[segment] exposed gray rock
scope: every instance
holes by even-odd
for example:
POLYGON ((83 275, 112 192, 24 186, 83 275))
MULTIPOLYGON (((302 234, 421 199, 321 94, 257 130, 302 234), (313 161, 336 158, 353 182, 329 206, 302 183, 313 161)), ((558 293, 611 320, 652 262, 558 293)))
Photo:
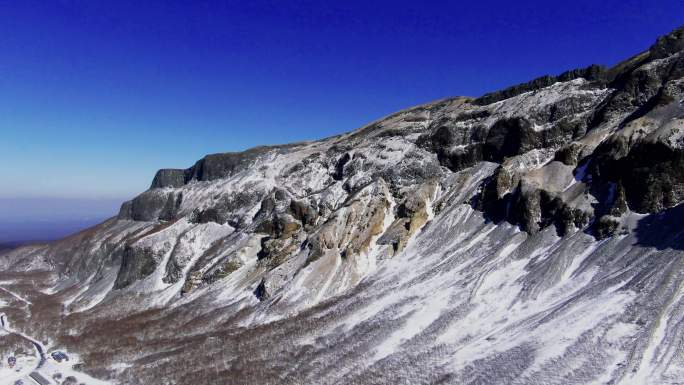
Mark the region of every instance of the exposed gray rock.
POLYGON ((658 38, 656 42, 649 50, 650 54, 653 59, 660 59, 682 51, 684 51, 684 27, 681 27, 664 36, 658 38))
POLYGON ((182 202, 182 192, 163 190, 147 190, 132 200, 133 201, 125 202, 122 206, 119 215, 119 219, 127 219, 139 221, 173 220, 176 216, 178 210, 182 202))
POLYGON ((60 242, 16 249, 0 255, 2 297, 17 328, 78 353, 90 372, 119 383, 157 384, 214 383, 247 383, 395 384, 399 383, 564 384, 623 383, 657 385, 679 385, 684 371, 684 285, 684 83, 680 29, 643 53, 608 69, 593 67, 539 80, 478 99, 450 98, 399 112, 350 133, 317 141, 208 156, 186 170, 160 170, 149 190, 122 206, 120 216, 60 242))
POLYGON ((274 149, 270 147, 257 147, 242 152, 230 153, 224 153, 207 155, 188 170, 189 180, 206 181, 210 181, 222 178, 228 178, 236 173, 246 169, 260 156, 274 149))
POLYGON ((160 169, 155 175, 150 188, 152 189, 157 188, 172 187, 176 188, 181 187, 186 183, 186 174, 185 170, 177 169, 160 169))
POLYGON ((134 282, 144 278, 153 273, 156 268, 161 257, 154 252, 152 248, 148 247, 138 247, 131 245, 125 247, 120 270, 114 285, 114 289, 120 289, 128 286, 134 282))
POLYGON ((579 78, 583 78, 592 82, 595 82, 597 87, 603 85, 608 79, 608 68, 598 65, 592 65, 582 69, 576 69, 567 71, 557 76, 552 76, 546 75, 535 79, 529 82, 509 87, 503 90, 486 94, 474 100, 474 103, 480 105, 487 105, 516 96, 523 93, 540 89, 551 85, 557 82, 564 82, 579 78))

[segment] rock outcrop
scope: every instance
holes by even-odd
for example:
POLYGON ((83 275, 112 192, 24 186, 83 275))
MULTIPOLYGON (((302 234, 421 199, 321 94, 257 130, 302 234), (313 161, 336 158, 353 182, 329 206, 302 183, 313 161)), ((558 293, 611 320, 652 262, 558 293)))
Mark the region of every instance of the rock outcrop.
POLYGON ((684 199, 684 181, 681 131, 684 114, 684 57, 681 51, 681 29, 657 41, 649 50, 611 68, 595 66, 544 77, 475 99, 457 98, 417 107, 372 124, 353 133, 318 142, 251 149, 245 152, 208 155, 186 170, 159 170, 149 190, 122 206, 119 218, 140 221, 175 221, 182 217, 195 224, 215 223, 263 235, 257 255, 263 268, 273 269, 305 253, 304 261, 314 261, 334 245, 341 256, 365 252, 371 237, 393 250, 390 254, 401 252, 409 238, 427 222, 431 192, 444 188, 444 177, 487 161, 499 165, 469 202, 493 222, 509 221, 532 235, 552 225, 560 236, 582 229, 600 239, 620 228, 620 219, 626 212, 653 213, 675 206, 684 199), (344 203, 381 179, 391 197, 393 222, 379 235, 378 207, 374 215, 343 217, 348 225, 365 230, 361 243, 344 246, 349 233, 330 232, 330 226, 346 209, 344 203))
POLYGON ((31 315, 22 324, 84 354, 99 372, 125 383, 192 383, 199 372, 204 383, 347 383, 365 384, 424 383, 588 384, 594 383, 678 384, 684 372, 684 338, 680 328, 684 315, 684 226, 681 213, 684 202, 684 28, 659 39, 647 50, 611 68, 592 66, 538 79, 478 98, 456 97, 418 106, 389 116, 349 133, 317 141, 206 156, 187 169, 161 169, 148 190, 122 205, 118 217, 55 244, 13 250, 0 255, 0 278, 38 303, 58 301, 44 309, 28 304, 14 316, 31 315), (178 370, 178 362, 193 362, 198 371, 178 370), (116 344, 101 335, 116 332, 116 344))

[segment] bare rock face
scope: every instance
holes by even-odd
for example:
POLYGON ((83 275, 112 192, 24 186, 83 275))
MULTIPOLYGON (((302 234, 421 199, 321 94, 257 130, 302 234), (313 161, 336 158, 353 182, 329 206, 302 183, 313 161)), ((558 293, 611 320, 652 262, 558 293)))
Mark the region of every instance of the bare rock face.
POLYGON ((390 207, 390 194, 387 184, 383 179, 379 179, 377 183, 372 184, 348 198, 341 208, 310 238, 307 246, 311 249, 307 262, 315 261, 327 253, 332 252, 339 254, 341 258, 349 258, 359 254, 368 252, 374 237, 380 236, 384 230, 383 225, 387 212, 390 207))
POLYGON ((396 218, 388 228, 376 242, 380 245, 389 245, 393 248, 391 255, 395 255, 404 249, 412 236, 418 232, 427 222, 433 214, 431 204, 434 200, 439 186, 437 183, 428 183, 422 185, 416 189, 404 193, 405 198, 396 206, 396 218))
POLYGON ((592 66, 538 79, 477 98, 449 98, 399 112, 346 134, 311 142, 256 148, 242 152, 208 155, 187 169, 160 169, 148 190, 123 205, 117 218, 59 242, 9 251, 0 255, 0 286, 14 293, 0 299, 8 302, 18 327, 80 354, 90 372, 129 384, 241 383, 393 384, 400 383, 612 384, 679 384, 684 373, 681 325, 684 315, 684 214, 684 28, 659 39, 647 50, 611 68, 592 66))
MULTIPOLYGON (((676 205, 682 201, 681 146, 679 135, 684 118, 682 81, 684 65, 682 54, 676 50, 679 30, 669 37, 662 39, 647 52, 618 66, 610 71, 610 86, 617 88, 602 103, 594 106, 595 112, 574 130, 566 131, 559 129, 546 131, 545 141, 534 141, 519 125, 513 126, 517 133, 513 142, 508 141, 500 128, 494 134, 495 153, 505 153, 504 158, 519 156, 521 151, 515 150, 525 143, 539 144, 531 147, 557 149, 553 158, 568 166, 576 166, 583 173, 576 179, 584 185, 586 191, 596 195, 600 202, 579 202, 577 196, 569 191, 556 191, 548 184, 530 188, 525 182, 531 171, 515 172, 516 176, 511 176, 507 170, 502 169, 486 183, 476 205, 494 220, 505 220, 520 225, 523 230, 534 233, 551 224, 555 225, 561 235, 573 228, 580 228, 596 219, 598 228, 604 229, 607 219, 598 220, 612 203, 604 200, 608 197, 607 191, 619 185, 628 205, 620 212, 625 212, 627 208, 638 213, 654 213, 676 205), (517 180, 519 185, 510 186, 517 180), (663 51, 671 54, 663 56, 663 51)), ((570 116, 582 113, 576 108, 571 108, 570 116)), ((604 237, 602 229, 598 237, 604 237)), ((551 163, 541 169, 550 168, 551 163)))
POLYGON ((187 180, 208 181, 229 177, 240 171, 250 167, 258 156, 268 151, 269 147, 259 147, 239 153, 225 153, 208 155, 199 161, 192 167, 186 171, 187 180))
POLYGON ((141 221, 172 220, 176 217, 176 213, 182 202, 182 193, 163 190, 148 190, 148 191, 136 197, 132 201, 126 202, 122 205, 119 215, 119 219, 127 219, 141 221))
POLYGON ((586 134, 590 113, 596 108, 606 95, 605 89, 588 88, 586 81, 577 80, 573 83, 552 85, 543 96, 535 91, 518 95, 515 100, 479 107, 464 107, 465 112, 453 119, 438 120, 436 126, 421 138, 424 147, 436 153, 442 165, 454 171, 469 167, 480 161, 501 162, 508 158, 522 155, 536 149, 557 149, 586 134), (522 105, 529 106, 529 109, 517 110, 522 105), (569 88, 575 88, 571 93, 569 88))
POLYGON ((559 82, 565 82, 580 78, 585 79, 598 85, 605 83, 610 76, 607 68, 599 65, 591 65, 589 67, 567 71, 557 76, 543 76, 529 82, 510 87, 500 91, 486 94, 481 97, 476 99, 474 103, 480 105, 487 105, 519 95, 528 92, 537 90, 548 87, 559 82))
MULTIPOLYGON (((259 235, 258 266, 265 271, 276 269, 279 283, 268 286, 278 289, 308 264, 333 250, 342 258, 367 252, 373 243, 384 250, 378 258, 399 254, 410 240, 426 223, 434 210, 429 206, 435 192, 445 190, 444 177, 488 162, 500 165, 482 183, 477 193, 464 199, 495 223, 508 222, 533 235, 553 226, 560 237, 581 229, 599 239, 615 234, 625 213, 655 213, 679 204, 684 198, 684 181, 682 153, 682 118, 684 114, 684 57, 681 51, 681 29, 657 41, 649 50, 611 68, 593 66, 552 77, 547 76, 475 99, 456 98, 406 110, 349 134, 318 142, 251 149, 245 152, 208 155, 186 170, 161 169, 155 177, 150 190, 123 205, 119 218, 140 221, 174 221, 186 217, 191 224, 204 225, 212 223, 259 235), (382 202, 362 201, 373 210, 365 212, 356 198, 379 186, 383 185, 382 202), (388 224, 380 223, 391 216, 388 224)), ((165 282, 170 283, 183 279, 185 265, 194 259, 173 251, 166 266, 165 282)), ((154 265, 149 257, 131 258, 127 252, 123 272, 131 272, 130 261, 136 260, 133 276, 143 278, 154 265)), ((194 267, 197 281, 205 269, 194 267)), ((121 278, 116 287, 136 279, 121 278)), ((207 255, 197 261, 211 260, 207 255)))
POLYGON ((186 174, 185 170, 175 169, 160 169, 155 175, 150 188, 152 189, 169 187, 176 188, 181 187, 185 184, 186 180, 186 174))
MULTIPOLYGON (((651 213, 658 212, 676 205, 684 199, 684 153, 682 148, 672 146, 668 143, 659 139, 654 139, 641 142, 626 150, 626 154, 615 159, 610 159, 603 163, 596 166, 596 174, 609 181, 620 184, 624 187, 628 205, 633 211, 641 213, 651 213)), ((600 149, 605 152, 614 151, 623 144, 612 142, 606 142, 605 147, 600 149)))
POLYGON ((140 279, 148 276, 154 272, 159 262, 160 258, 151 248, 134 248, 130 246, 125 249, 125 250, 120 271, 114 286, 116 289, 125 287, 140 279))

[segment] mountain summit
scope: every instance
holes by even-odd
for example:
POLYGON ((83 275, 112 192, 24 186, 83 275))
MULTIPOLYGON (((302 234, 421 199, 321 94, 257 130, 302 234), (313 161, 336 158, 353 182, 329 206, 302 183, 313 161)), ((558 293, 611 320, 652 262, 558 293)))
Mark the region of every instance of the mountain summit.
POLYGON ((21 341, 75 354, 80 377, 117 384, 680 384, 684 374, 684 127, 684 27, 658 39, 648 50, 610 68, 597 65, 537 79, 477 98, 451 98, 401 111, 347 134, 311 142, 256 148, 241 152, 208 155, 187 169, 160 169, 148 190, 122 206, 117 217, 54 244, 19 248, 0 255, 0 310, 12 326, 2 352, 24 349, 21 341))

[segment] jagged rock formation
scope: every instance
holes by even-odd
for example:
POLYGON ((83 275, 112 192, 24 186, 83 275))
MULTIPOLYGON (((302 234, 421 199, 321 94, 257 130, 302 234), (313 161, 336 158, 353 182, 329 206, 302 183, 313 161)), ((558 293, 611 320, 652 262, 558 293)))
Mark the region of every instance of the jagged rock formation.
POLYGON ((538 79, 475 99, 452 98, 408 109, 347 134, 318 141, 209 155, 186 170, 159 170, 149 190, 123 205, 118 216, 92 229, 52 245, 21 248, 0 257, 0 265, 27 296, 58 305, 26 308, 30 318, 17 311, 18 325, 81 353, 92 373, 119 383, 316 383, 591 384, 677 384, 684 373, 681 324, 684 317, 682 214, 684 195, 684 28, 659 39, 646 51, 611 68, 596 66, 538 79), (47 270, 48 277, 34 288, 21 287, 25 274, 47 270), (59 319, 58 327, 34 322, 59 319), (106 338, 116 332, 117 344, 106 338))

